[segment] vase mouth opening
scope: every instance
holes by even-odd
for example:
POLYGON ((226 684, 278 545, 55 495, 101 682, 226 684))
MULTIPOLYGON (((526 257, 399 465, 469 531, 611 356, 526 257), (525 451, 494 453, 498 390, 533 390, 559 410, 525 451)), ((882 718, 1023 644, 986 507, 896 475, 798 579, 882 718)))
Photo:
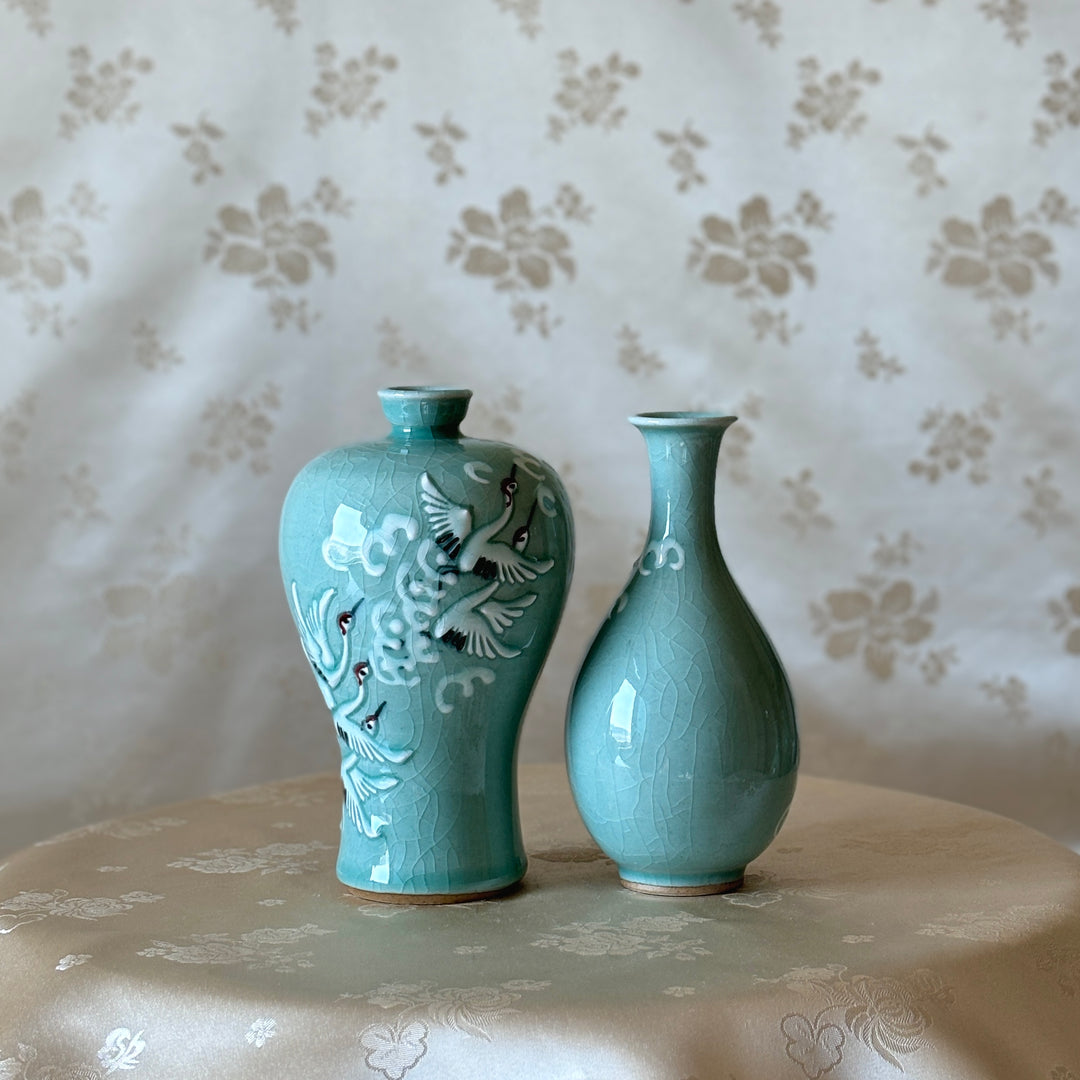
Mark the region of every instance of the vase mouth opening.
POLYGON ((640 429, 672 429, 723 430, 738 420, 736 416, 721 412, 699 411, 650 411, 629 416, 629 422, 640 429))
POLYGON ((396 428, 411 429, 420 427, 427 428, 454 428, 465 418, 472 391, 464 387, 444 385, 387 386, 378 392, 384 415, 396 428))

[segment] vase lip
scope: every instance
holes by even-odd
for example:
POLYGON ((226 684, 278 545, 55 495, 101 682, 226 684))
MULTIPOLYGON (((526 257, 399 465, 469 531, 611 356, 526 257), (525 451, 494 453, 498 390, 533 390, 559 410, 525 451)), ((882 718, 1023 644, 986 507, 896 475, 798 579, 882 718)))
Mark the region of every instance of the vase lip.
POLYGON ((401 385, 380 388, 377 393, 381 400, 394 399, 422 399, 443 400, 470 399, 473 394, 472 390, 461 386, 443 385, 401 385))
POLYGON ((629 422, 640 429, 646 430, 653 429, 671 430, 675 429, 718 430, 722 431, 737 420, 736 416, 722 412, 702 411, 648 411, 629 416, 629 422))
POLYGON ((378 394, 384 414, 395 428, 410 431, 418 429, 454 429, 464 419, 473 390, 459 386, 441 385, 416 385, 412 386, 393 386, 379 389, 378 394))

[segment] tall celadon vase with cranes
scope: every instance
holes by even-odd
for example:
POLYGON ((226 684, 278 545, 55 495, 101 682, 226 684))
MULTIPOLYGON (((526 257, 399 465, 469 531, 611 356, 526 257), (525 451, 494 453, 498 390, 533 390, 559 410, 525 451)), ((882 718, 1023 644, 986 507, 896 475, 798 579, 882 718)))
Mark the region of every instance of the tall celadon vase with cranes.
POLYGON ((550 465, 507 444, 465 437, 460 430, 472 391, 448 387, 395 387, 378 391, 391 431, 381 439, 331 450, 312 461, 296 477, 284 502, 280 532, 280 558, 287 599, 308 660, 331 714, 341 757, 343 797, 338 877, 371 899, 407 903, 455 902, 494 895, 517 884, 527 868, 516 801, 516 750, 524 713, 562 613, 573 564, 573 524, 566 492, 550 465))

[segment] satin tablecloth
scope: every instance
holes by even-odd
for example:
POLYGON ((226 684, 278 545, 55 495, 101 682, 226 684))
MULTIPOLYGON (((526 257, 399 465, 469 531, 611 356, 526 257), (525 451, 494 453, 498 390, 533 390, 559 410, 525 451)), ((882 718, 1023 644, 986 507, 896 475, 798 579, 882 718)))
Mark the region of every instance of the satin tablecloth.
POLYGON ((789 821, 772 847, 751 867, 745 890, 722 897, 653 898, 620 889, 613 865, 594 848, 573 810, 561 766, 533 766, 522 772, 522 800, 530 867, 523 889, 501 900, 443 907, 400 907, 359 901, 334 878, 340 785, 330 774, 275 783, 78 830, 13 856, 0 871, 0 1080, 88 1080, 117 1073, 152 1078, 275 1076, 441 1080, 506 1077, 730 1080, 898 1077, 1076 1080, 1080 1075, 1080 857, 1023 826, 967 807, 865 786, 803 777, 789 821))

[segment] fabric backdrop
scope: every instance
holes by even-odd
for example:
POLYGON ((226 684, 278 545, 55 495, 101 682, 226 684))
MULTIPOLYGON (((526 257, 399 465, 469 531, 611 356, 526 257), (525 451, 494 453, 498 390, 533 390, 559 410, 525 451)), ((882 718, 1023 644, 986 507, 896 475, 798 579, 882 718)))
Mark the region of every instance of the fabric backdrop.
POLYGON ((523 733, 524 760, 559 759, 566 692, 590 636, 629 572, 648 518, 645 448, 624 417, 641 409, 725 408, 740 416, 723 448, 717 517, 727 560, 788 664, 800 710, 805 770, 923 791, 988 807, 1080 844, 1080 387, 1075 344, 1080 275, 1080 7, 1071 0, 488 0, 196 0, 180 5, 109 0, 0 0, 0 585, 2 589, 0 850, 139 806, 335 766, 337 745, 291 623, 276 565, 277 514, 291 476, 322 449, 385 431, 374 391, 385 384, 461 382, 477 391, 465 431, 512 440, 555 464, 574 498, 579 545, 574 592, 523 733))

